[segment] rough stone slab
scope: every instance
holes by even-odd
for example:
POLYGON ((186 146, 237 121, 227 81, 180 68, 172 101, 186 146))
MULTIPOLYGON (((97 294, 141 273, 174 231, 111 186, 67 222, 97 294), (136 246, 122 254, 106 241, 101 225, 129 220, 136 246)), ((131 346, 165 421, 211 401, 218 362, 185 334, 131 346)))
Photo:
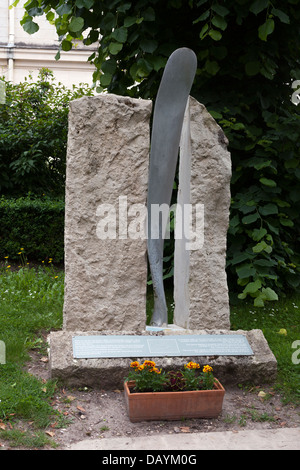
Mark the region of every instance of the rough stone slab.
MULTIPOLYGON (((118 330, 131 329, 137 331, 143 330, 146 321, 147 243, 146 239, 133 239, 120 230, 120 220, 125 218, 126 212, 120 213, 120 197, 128 197, 126 202, 128 210, 135 204, 146 206, 150 136, 150 119, 152 104, 150 100, 135 99, 109 94, 103 94, 98 96, 81 98, 72 102, 70 106, 67 160, 65 224, 65 283, 64 328, 68 330, 80 329, 84 331, 110 329, 118 330), (104 204, 111 204, 115 209, 116 239, 99 237, 99 223, 106 217, 106 213, 100 214, 98 208, 104 204)), ((134 217, 127 212, 127 228, 134 217)))
MULTIPOLYGON (((192 244, 196 249, 186 249, 187 238, 175 239, 174 282, 174 298, 175 304, 174 323, 185 328, 196 329, 209 329, 213 328, 224 329, 230 329, 230 318, 227 279, 225 270, 227 233, 229 223, 231 158, 230 154, 227 150, 228 141, 222 130, 203 105, 190 96, 187 106, 183 125, 180 149, 179 184, 177 205, 191 204, 195 212, 196 204, 204 204, 204 217, 203 242, 201 246, 201 226, 197 226, 198 248, 197 239, 192 244)), ((196 219, 194 214, 193 219, 193 233, 196 228, 196 219)))
MULTIPOLYGON (((176 334, 244 334, 246 337, 253 352, 253 356, 216 356, 160 358, 139 358, 133 357, 129 358, 99 359, 73 359, 72 337, 80 335, 100 335, 97 331, 84 332, 80 331, 65 331, 51 332, 49 336, 49 364, 51 378, 58 379, 68 386, 86 386, 107 389, 121 388, 124 380, 129 371, 130 363, 134 360, 144 361, 146 359, 153 359, 157 365, 165 370, 171 370, 175 368, 181 368, 191 360, 197 362, 202 365, 209 364, 213 367, 215 375, 223 384, 236 384, 248 382, 255 384, 260 384, 274 381, 277 373, 277 363, 261 330, 244 331, 240 330, 235 331, 225 330, 186 330, 182 332, 176 330, 176 334)), ((135 334, 131 331, 118 332, 114 331, 100 332, 103 334, 135 334)), ((166 332, 152 333, 144 331, 143 334, 174 334, 173 330, 167 330, 166 332)))

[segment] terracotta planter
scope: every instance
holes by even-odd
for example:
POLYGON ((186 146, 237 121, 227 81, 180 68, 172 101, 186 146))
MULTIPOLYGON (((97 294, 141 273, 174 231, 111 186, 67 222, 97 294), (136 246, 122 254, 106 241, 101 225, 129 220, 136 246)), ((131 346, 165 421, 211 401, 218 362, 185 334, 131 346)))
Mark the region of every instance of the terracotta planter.
POLYGON ((214 390, 209 390, 166 392, 160 392, 130 393, 135 382, 124 382, 124 388, 125 400, 130 421, 135 422, 147 420, 177 420, 183 418, 215 418, 221 413, 225 391, 223 387, 217 379, 215 379, 214 390))

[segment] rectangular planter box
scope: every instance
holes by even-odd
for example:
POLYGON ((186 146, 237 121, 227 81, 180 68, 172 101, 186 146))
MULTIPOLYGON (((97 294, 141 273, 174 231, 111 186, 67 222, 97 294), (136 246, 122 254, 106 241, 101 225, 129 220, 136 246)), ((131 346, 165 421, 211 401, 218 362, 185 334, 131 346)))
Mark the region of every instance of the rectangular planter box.
POLYGON ((223 401, 225 390, 216 378, 213 390, 182 391, 174 392, 159 392, 131 393, 130 389, 134 386, 132 382, 125 382, 124 387, 125 401, 130 421, 135 422, 147 420, 178 420, 182 418, 216 418, 221 413, 222 409, 223 401))

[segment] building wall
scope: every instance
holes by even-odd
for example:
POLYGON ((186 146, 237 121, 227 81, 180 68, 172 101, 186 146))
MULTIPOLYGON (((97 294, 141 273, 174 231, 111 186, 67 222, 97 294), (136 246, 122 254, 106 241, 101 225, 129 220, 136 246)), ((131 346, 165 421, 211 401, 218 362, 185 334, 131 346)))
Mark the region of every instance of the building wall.
POLYGON ((8 7, 14 0, 0 0, 0 76, 4 76, 8 80, 14 83, 22 82, 25 77, 31 74, 35 80, 41 68, 48 68, 53 71, 57 80, 68 86, 77 85, 80 83, 85 83, 92 84, 92 74, 95 68, 87 62, 88 57, 93 53, 94 48, 85 46, 79 42, 76 47, 67 52, 61 51, 61 56, 60 60, 56 61, 55 56, 58 50, 59 43, 55 27, 49 24, 43 15, 33 20, 38 23, 40 27, 39 31, 31 35, 25 32, 20 24, 24 11, 23 5, 27 0, 20 0, 19 4, 11 9, 8 7))

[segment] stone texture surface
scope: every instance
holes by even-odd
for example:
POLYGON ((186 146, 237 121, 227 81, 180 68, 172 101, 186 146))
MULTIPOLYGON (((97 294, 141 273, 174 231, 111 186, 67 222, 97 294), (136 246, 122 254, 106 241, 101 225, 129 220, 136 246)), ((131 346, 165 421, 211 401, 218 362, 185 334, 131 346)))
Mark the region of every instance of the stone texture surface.
MULTIPOLYGON (((153 359, 159 368, 170 370, 182 367, 191 360, 197 362, 202 365, 209 364, 213 367, 215 376, 224 384, 237 385, 235 384, 250 382, 254 384, 272 383, 275 379, 277 374, 277 363, 261 330, 244 331, 240 330, 235 331, 225 330, 187 330, 183 331, 176 331, 176 334, 245 334, 254 354, 250 356, 221 356, 179 357, 141 358, 131 357, 125 358, 73 359, 72 337, 78 335, 104 334, 97 332, 63 331, 51 332, 48 339, 50 347, 49 364, 52 378, 59 379, 68 386, 83 386, 98 387, 102 389, 109 389, 122 388, 123 382, 128 373, 131 361, 136 360, 143 361, 147 359, 153 359)), ((117 332, 108 330, 106 334, 135 334, 131 331, 117 332)), ((169 331, 169 335, 175 332, 169 331)))
MULTIPOLYGON (((226 243, 229 220, 231 164, 230 154, 227 150, 228 141, 221 129, 202 104, 190 96, 187 107, 183 126, 180 153, 179 186, 177 203, 183 207, 183 204, 191 204, 195 210, 197 204, 204 204, 204 238, 201 246, 201 225, 197 225, 198 241, 198 248, 186 250, 186 239, 177 239, 175 243, 175 249, 174 298, 175 302, 174 323, 185 328, 194 329, 212 328, 225 329, 230 329, 228 290, 225 268, 226 254, 226 243)), ((196 226, 196 220, 194 216, 194 231, 196 226)))
MULTIPOLYGON (((147 277, 146 240, 126 238, 126 234, 119 232, 119 197, 127 197, 127 208, 134 204, 141 204, 146 206, 150 136, 149 124, 152 106, 152 102, 109 94, 93 97, 86 97, 73 101, 70 105, 66 189, 65 234, 65 284, 64 329, 69 330, 79 329, 83 331, 109 329, 121 331, 131 329, 137 332, 145 328, 146 316, 146 281, 147 277), (103 204, 111 204, 116 209, 116 239, 99 239, 99 223, 107 219, 107 213, 100 214, 98 207, 103 204)), ((132 220, 128 217, 128 224, 132 220)))

